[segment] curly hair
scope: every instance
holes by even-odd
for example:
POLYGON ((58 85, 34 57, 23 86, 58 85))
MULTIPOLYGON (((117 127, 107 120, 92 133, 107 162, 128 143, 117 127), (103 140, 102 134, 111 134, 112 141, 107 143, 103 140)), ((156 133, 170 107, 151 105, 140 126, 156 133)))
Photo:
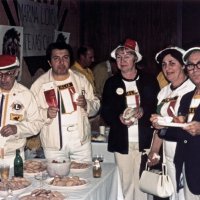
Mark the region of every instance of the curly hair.
POLYGON ((20 43, 20 33, 17 32, 15 28, 12 28, 8 30, 5 34, 3 38, 3 48, 2 53, 5 54, 11 55, 15 55, 19 58, 20 51, 19 48, 21 46, 20 43))

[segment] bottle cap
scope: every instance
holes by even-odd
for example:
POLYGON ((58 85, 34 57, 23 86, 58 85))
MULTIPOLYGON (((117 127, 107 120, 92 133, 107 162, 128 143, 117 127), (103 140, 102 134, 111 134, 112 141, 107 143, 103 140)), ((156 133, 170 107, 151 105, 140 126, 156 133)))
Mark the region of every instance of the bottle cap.
POLYGON ((16 153, 20 153, 20 149, 16 149, 16 153))

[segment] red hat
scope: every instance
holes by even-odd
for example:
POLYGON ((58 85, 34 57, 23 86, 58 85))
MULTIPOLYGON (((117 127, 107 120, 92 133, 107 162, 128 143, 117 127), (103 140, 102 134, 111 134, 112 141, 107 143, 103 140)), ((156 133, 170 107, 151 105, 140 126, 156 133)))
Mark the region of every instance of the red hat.
POLYGON ((0 55, 0 70, 10 70, 16 67, 19 67, 19 61, 17 57, 18 56, 10 55, 0 55))
POLYGON ((135 62, 138 62, 142 60, 142 56, 139 52, 139 47, 137 41, 127 38, 129 39, 126 39, 123 45, 120 45, 111 52, 111 57, 115 59, 116 59, 116 50, 122 47, 126 48, 130 48, 129 49, 134 51, 135 52, 137 57, 137 61, 135 62))

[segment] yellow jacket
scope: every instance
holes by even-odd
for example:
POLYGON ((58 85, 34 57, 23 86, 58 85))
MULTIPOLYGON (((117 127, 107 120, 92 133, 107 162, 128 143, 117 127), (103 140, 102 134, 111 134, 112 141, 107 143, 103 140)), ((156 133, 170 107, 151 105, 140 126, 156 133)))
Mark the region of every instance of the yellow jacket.
POLYGON ((84 68, 77 62, 75 62, 73 66, 70 68, 73 70, 75 70, 84 75, 85 75, 85 76, 92 86, 95 93, 94 77, 92 70, 89 68, 84 68))

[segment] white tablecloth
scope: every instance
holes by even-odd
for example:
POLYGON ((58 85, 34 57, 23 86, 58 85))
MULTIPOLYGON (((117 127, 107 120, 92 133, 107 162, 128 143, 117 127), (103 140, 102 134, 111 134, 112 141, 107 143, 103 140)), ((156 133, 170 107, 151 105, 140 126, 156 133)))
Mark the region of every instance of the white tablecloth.
MULTIPOLYGON (((109 144, 105 143, 92 142, 92 153, 93 157, 95 155, 103 155, 104 157, 104 162, 109 163, 115 163, 114 153, 112 153, 107 151, 107 145, 109 144)), ((121 183, 122 182, 118 181, 118 189, 117 189, 118 191, 117 200, 121 200, 125 199, 123 197, 121 183)), ((119 173, 117 169, 118 176, 118 180, 120 180, 119 173)))
POLYGON ((104 162, 113 163, 115 163, 114 154, 115 153, 108 152, 107 149, 107 143, 92 142, 92 155, 95 156, 93 155, 98 155, 102 154, 104 157, 104 162))
MULTIPOLYGON (((46 189, 56 190, 62 192, 65 196, 66 194, 67 200, 117 200, 118 192, 118 171, 116 165, 113 163, 103 163, 102 166, 102 174, 101 178, 93 178, 92 169, 92 167, 82 172, 76 173, 73 172, 73 175, 76 175, 80 177, 88 180, 88 183, 84 186, 78 189, 79 188, 73 189, 51 189, 54 187, 51 187, 46 184, 44 186, 45 190, 46 189)), ((36 188, 39 188, 39 181, 29 177, 30 180, 32 180, 32 186, 22 192, 22 193, 26 193, 31 191, 36 188)), ((14 200, 18 200, 17 195, 12 199, 14 200)), ((4 197, 1 195, 0 193, 0 197, 4 197)))

